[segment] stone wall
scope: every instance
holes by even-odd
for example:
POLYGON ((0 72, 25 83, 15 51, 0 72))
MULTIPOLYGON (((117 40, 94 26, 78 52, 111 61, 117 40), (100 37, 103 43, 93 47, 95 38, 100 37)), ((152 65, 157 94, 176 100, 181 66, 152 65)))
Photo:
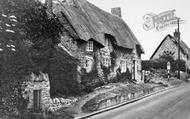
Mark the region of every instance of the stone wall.
POLYGON ((23 93, 23 97, 29 101, 27 106, 28 110, 33 111, 34 111, 34 90, 41 90, 41 102, 40 100, 41 107, 41 111, 47 111, 52 112, 56 111, 61 108, 64 107, 71 105, 71 104, 76 102, 78 99, 73 97, 68 99, 60 97, 54 97, 53 100, 50 96, 50 87, 49 78, 47 74, 41 73, 39 74, 41 75, 36 75, 32 73, 29 78, 30 80, 24 84, 26 87, 23 93))
MULTIPOLYGON (((169 36, 164 42, 160 48, 158 50, 154 56, 153 59, 159 58, 160 54, 161 56, 163 52, 166 51, 170 51, 174 52, 174 56, 173 54, 175 60, 176 59, 178 58, 178 48, 174 42, 173 43, 172 38, 171 40, 169 36)), ((180 51, 180 53, 181 59, 186 60, 186 59, 183 53, 180 51)))
POLYGON ((111 91, 105 93, 101 93, 88 101, 82 106, 82 109, 83 113, 88 113, 96 111, 107 108, 113 106, 118 105, 123 103, 123 104, 127 102, 135 99, 140 98, 143 96, 147 95, 166 88, 162 85, 128 85, 127 88, 124 87, 120 87, 123 89, 115 89, 111 91))
POLYGON ((34 95, 34 90, 41 90, 41 109, 44 110, 48 109, 51 103, 50 93, 49 90, 50 92, 50 87, 49 78, 47 74, 41 73, 39 75, 35 75, 33 72, 30 77, 30 80, 25 84, 27 85, 24 92, 23 93, 23 97, 27 98, 29 100, 28 105, 28 109, 31 109, 31 111, 34 107, 34 99, 33 101, 34 95))
MULTIPOLYGON (((174 52, 174 59, 177 59, 178 57, 178 48, 174 42, 173 43, 172 39, 169 38, 171 37, 167 37, 167 38, 162 44, 152 59, 156 59, 159 58, 160 54, 161 56, 163 52, 166 51, 170 51, 174 52)), ((184 55, 181 51, 180 53, 182 59, 185 59, 184 55)))
POLYGON ((130 51, 132 50, 123 50, 119 48, 115 48, 116 53, 117 57, 116 61, 116 65, 114 69, 115 74, 116 72, 116 70, 120 67, 121 69, 121 64, 120 62, 121 60, 125 62, 126 62, 126 68, 121 72, 126 72, 127 68, 129 70, 132 75, 132 79, 134 79, 138 82, 135 83, 143 83, 143 81, 141 79, 141 57, 140 59, 139 55, 136 50, 130 51))
MULTIPOLYGON (((132 80, 133 79, 137 80, 137 82, 140 82, 141 80, 141 67, 141 59, 137 56, 135 63, 135 66, 133 63, 133 56, 134 54, 132 50, 126 50, 128 49, 118 47, 114 45, 111 38, 109 37, 105 37, 106 44, 104 48, 100 47, 93 39, 91 39, 94 43, 94 48, 93 52, 87 52, 86 49, 86 43, 87 42, 78 40, 79 41, 74 40, 69 34, 66 33, 65 32, 61 38, 61 44, 63 48, 69 52, 70 52, 71 55, 79 59, 80 60, 80 64, 79 69, 85 68, 87 73, 90 73, 95 65, 98 70, 98 74, 102 74, 102 70, 101 71, 100 66, 111 67, 109 66, 114 67, 110 74, 108 76, 109 79, 112 78, 116 77, 116 72, 118 68, 121 68, 121 60, 125 62, 125 68, 122 68, 121 74, 122 73, 127 71, 127 69, 128 69, 132 75, 132 80), (111 58, 110 53, 114 51, 116 55, 115 64, 115 66, 111 66, 111 58), (99 61, 95 61, 94 57, 96 52, 100 52, 100 57, 96 59, 100 60, 99 61), (109 63, 104 64, 104 62, 106 59, 109 63), (135 68, 136 69, 134 72, 134 66, 135 68), (134 75, 135 72, 136 75, 134 75), (134 78, 133 75, 135 76, 134 78)), ((135 54, 137 54, 137 53, 135 49, 135 54)), ((97 77, 103 77, 102 75, 100 76, 97 77)))

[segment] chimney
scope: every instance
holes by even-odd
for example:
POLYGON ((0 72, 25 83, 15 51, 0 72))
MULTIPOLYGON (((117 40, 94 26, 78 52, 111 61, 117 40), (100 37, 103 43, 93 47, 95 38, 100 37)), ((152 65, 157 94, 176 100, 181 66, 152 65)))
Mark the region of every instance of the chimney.
POLYGON ((178 39, 178 38, 180 34, 176 28, 175 31, 173 34, 174 34, 174 38, 178 39))
POLYGON ((121 18, 121 8, 119 7, 114 7, 116 8, 111 8, 111 12, 112 14, 117 16, 121 18))

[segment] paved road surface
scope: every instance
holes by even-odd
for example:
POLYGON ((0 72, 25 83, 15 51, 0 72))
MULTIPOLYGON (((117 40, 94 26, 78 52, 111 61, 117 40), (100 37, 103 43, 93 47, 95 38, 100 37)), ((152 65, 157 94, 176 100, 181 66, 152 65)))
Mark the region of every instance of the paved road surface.
POLYGON ((188 84, 177 88, 168 90, 149 97, 133 103, 129 104, 113 110, 90 117, 90 118, 95 119, 190 119, 190 84, 188 84))

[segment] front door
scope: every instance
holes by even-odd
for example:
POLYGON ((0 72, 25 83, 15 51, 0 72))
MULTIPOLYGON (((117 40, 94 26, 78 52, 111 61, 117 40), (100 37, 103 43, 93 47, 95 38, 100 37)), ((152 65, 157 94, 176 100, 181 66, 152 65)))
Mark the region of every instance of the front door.
POLYGON ((33 101, 34 106, 34 110, 35 112, 39 112, 41 108, 41 90, 34 90, 33 95, 34 93, 33 97, 34 95, 33 99, 34 103, 33 101))

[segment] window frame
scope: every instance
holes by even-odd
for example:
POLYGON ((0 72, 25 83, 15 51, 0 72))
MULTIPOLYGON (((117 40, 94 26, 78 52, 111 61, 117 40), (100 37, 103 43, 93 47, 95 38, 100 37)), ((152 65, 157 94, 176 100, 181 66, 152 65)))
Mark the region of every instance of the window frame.
POLYGON ((121 72, 125 72, 127 69, 127 65, 125 64, 127 64, 125 60, 120 60, 120 62, 121 72))
POLYGON ((94 46, 94 45, 93 41, 88 41, 86 47, 86 51, 91 52, 93 52, 94 46))
POLYGON ((102 63, 104 66, 109 67, 111 65, 111 61, 110 58, 103 58, 102 63))

